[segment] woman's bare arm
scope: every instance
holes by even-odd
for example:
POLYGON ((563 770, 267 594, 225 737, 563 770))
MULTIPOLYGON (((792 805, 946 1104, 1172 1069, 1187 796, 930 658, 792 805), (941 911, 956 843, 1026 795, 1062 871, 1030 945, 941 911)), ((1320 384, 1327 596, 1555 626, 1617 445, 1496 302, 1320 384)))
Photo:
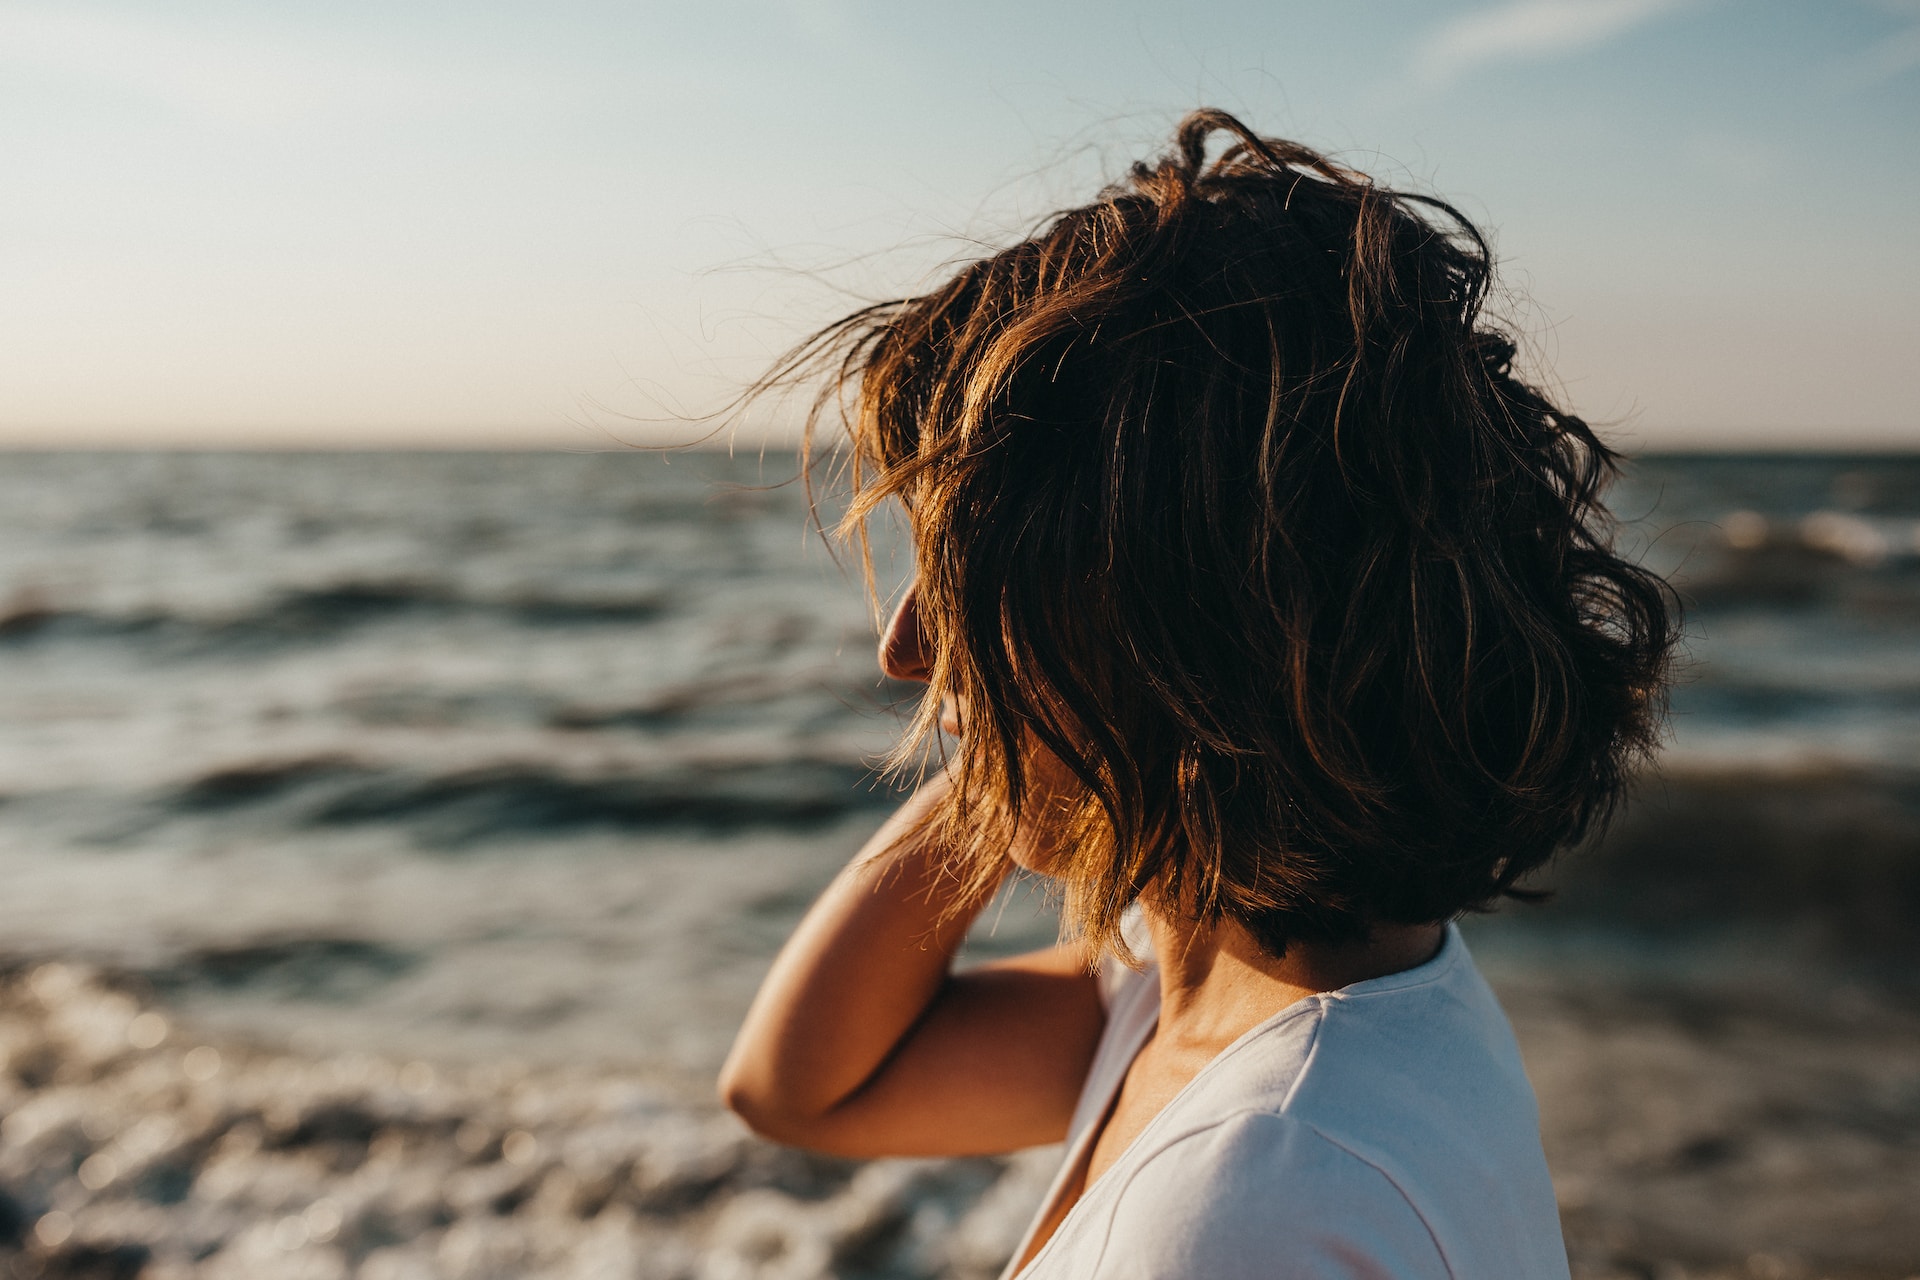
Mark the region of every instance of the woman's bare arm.
POLYGON ((778 957, 754 1002, 720 1077, 720 1097, 756 1131, 775 1140, 849 1156, 978 1154, 1041 1144, 1062 1138, 1105 1020, 1095 985, 1079 947, 1061 946, 954 974, 951 960, 980 904, 942 924, 941 911, 954 892, 938 873, 936 856, 913 828, 946 784, 935 778, 889 821, 815 903, 778 957))

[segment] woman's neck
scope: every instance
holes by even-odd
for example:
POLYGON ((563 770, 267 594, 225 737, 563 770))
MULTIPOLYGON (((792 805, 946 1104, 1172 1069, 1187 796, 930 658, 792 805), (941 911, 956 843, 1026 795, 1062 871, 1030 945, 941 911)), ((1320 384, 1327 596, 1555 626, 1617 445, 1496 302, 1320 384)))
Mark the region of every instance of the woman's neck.
POLYGON ((1279 960, 1262 951, 1243 927, 1228 921, 1207 925, 1150 911, 1146 913, 1161 980, 1160 1024, 1156 1036, 1164 1045, 1212 1056, 1281 1009, 1309 996, 1416 967, 1435 956, 1444 938, 1444 925, 1377 925, 1367 941, 1338 947, 1295 942, 1279 960))

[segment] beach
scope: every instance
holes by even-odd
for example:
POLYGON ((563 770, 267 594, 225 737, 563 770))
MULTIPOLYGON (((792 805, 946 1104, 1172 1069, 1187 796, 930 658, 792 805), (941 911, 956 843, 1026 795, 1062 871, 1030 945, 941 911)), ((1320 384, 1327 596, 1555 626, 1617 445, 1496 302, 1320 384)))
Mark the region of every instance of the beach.
MULTIPOLYGON (((850 1163, 757 1142, 685 1081, 620 1070, 296 1054, 194 1036, 105 974, 48 963, 0 982, 0 1041, 7 1057, 0 1130, 0 1236, 13 1277, 95 1276, 506 1280, 517 1276, 670 1278, 993 1277, 1006 1262, 1059 1157, 1051 1148, 1003 1159, 850 1163)), ((1910 1276, 1920 1244, 1920 1016, 1867 990, 1560 982, 1504 977, 1498 982, 1541 1102, 1545 1138, 1576 1278, 1874 1279, 1910 1276)))
POLYGON ((102 975, 54 963, 11 976, 0 990, 0 1030, 9 1058, 0 1169, 9 1191, 0 1211, 11 1276, 441 1277, 711 1277, 869 1275, 992 1275, 1005 1260, 1050 1169, 1045 1157, 952 1162, 890 1161, 860 1166, 754 1142, 736 1121, 677 1082, 621 1071, 492 1064, 451 1067, 358 1054, 316 1058, 237 1044, 196 1043, 102 975))
MULTIPOLYGON (((806 904, 898 798, 872 771, 913 692, 877 680, 860 584, 811 537, 790 460, 678 455, 44 455, 21 455, 0 483, 0 1275, 45 1277, 991 1277, 1003 1264, 1051 1172, 1052 1152, 953 1162, 840 1163, 753 1141, 711 1101, 711 1075, 771 954, 806 904)), ((1576 1277, 1899 1280, 1920 1274, 1920 986, 1911 926, 1920 894, 1920 464, 1908 459, 1644 459, 1616 499, 1638 553, 1680 582, 1690 620, 1670 739, 1608 836, 1548 869, 1556 901, 1463 924, 1508 1011, 1533 1080, 1576 1277)), ((1006 955, 1054 936, 1044 892, 1024 885, 986 915, 967 955, 1006 955)), ((879 576, 898 582, 901 546, 882 534, 879 576)))

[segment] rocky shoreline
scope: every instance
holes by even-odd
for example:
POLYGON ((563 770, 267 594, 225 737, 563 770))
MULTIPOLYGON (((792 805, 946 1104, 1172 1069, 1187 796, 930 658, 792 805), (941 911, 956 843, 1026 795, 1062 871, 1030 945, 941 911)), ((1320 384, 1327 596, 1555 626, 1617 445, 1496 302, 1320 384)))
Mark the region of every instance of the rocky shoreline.
POLYGON ((1051 1170, 1048 1153, 1011 1160, 844 1162, 783 1150, 752 1140, 732 1118, 667 1082, 618 1073, 488 1066, 453 1068, 360 1055, 319 1060, 189 1037, 97 971, 47 963, 0 981, 0 1113, 0 1273, 11 1277, 288 1280, 566 1277, 570 1280, 914 1275, 991 1276, 1002 1266, 1051 1170))
MULTIPOLYGON (((621 1072, 302 1055, 199 1038, 110 973, 46 962, 0 976, 0 1275, 22 1279, 471 1280, 806 1280, 819 1276, 986 1279, 1001 1268, 1052 1170, 1053 1151, 999 1160, 842 1162, 774 1148, 753 1139, 685 1082, 621 1072)), ((1539 1095, 1577 1280, 1907 1280, 1920 1266, 1920 1018, 1863 990, 1686 992, 1509 976, 1501 980, 1539 1095)))

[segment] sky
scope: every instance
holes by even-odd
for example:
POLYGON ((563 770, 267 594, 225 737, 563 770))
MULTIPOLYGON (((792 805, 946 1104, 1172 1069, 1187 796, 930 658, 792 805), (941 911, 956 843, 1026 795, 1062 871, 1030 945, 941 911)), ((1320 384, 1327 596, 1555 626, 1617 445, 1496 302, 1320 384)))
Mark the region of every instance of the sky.
MULTIPOLYGON (((788 342, 862 301, 922 289, 947 265, 1008 241, 1158 148, 1185 109, 1215 104, 1384 179, 1443 194, 1492 231, 1502 261, 1505 316, 1522 330, 1534 373, 1628 449, 1920 447, 1920 0, 1224 0, 1205 2, 685 0, 151 0, 0 3, 0 445, 606 447, 688 439, 788 342)), ((791 416, 772 404, 719 437, 751 444, 791 429, 791 416)))

